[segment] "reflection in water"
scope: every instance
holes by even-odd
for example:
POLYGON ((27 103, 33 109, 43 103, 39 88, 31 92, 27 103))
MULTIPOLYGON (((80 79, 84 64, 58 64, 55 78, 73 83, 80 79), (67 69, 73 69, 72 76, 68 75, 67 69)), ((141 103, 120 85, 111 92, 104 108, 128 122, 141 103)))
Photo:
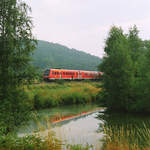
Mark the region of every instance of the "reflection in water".
POLYGON ((55 131, 57 137, 64 141, 64 143, 71 144, 86 144, 93 145, 96 147, 101 147, 103 144, 103 150, 147 150, 150 146, 150 117, 146 116, 133 115, 121 114, 110 114, 99 112, 97 112, 82 116, 72 119, 60 122, 53 125, 49 128, 50 118, 54 115, 58 113, 62 115, 72 115, 93 110, 97 110, 97 106, 88 106, 82 105, 84 106, 74 106, 58 108, 53 109, 49 110, 43 110, 37 113, 35 120, 31 120, 28 126, 19 130, 19 134, 30 133, 36 130, 39 130, 39 127, 44 126, 44 130, 40 130, 40 134, 43 136, 48 133, 49 129, 55 131))
POLYGON ((88 142, 88 144, 98 148, 103 144, 99 141, 103 136, 103 134, 98 133, 99 124, 103 122, 95 117, 97 116, 99 111, 96 110, 102 110, 96 105, 76 105, 78 106, 61 107, 49 110, 44 110, 37 112, 35 119, 31 120, 26 127, 22 127, 18 132, 19 137, 20 136, 24 136, 24 135, 33 133, 34 131, 38 131, 39 136, 47 136, 50 130, 54 131, 56 134, 57 138, 63 141, 63 143, 70 144, 81 144, 86 145, 88 142), (80 114, 83 112, 92 112, 94 111, 94 113, 85 114, 81 116, 53 124, 51 126, 50 122, 50 118, 55 115, 58 114, 62 116, 68 116, 76 114, 80 114))
POLYGON ((104 135, 97 132, 100 123, 102 124, 101 120, 96 119, 97 114, 98 116, 98 111, 97 113, 95 113, 82 117, 79 118, 74 120, 75 119, 73 119, 65 124, 64 123, 58 126, 55 126, 53 129, 56 133, 57 136, 62 137, 63 141, 66 141, 67 144, 81 144, 86 145, 88 143, 90 145, 94 145, 96 147, 100 147, 101 145, 100 141, 98 140, 101 139, 103 136, 104 135))
POLYGON ((141 116, 122 114, 105 114, 99 113, 97 117, 99 120, 103 121, 103 128, 100 124, 99 128, 99 132, 101 132, 105 134, 106 135, 104 140, 103 149, 106 150, 114 149, 118 150, 122 149, 120 150, 148 150, 148 149, 150 146, 150 117, 145 116, 141 116))
MULTIPOLYGON (((37 131, 41 130, 41 126, 46 129, 50 127, 51 125, 52 127, 54 126, 50 124, 50 120, 53 119, 54 116, 67 116, 79 114, 83 112, 93 111, 98 109, 98 107, 97 105, 93 105, 89 104, 90 105, 77 105, 65 106, 52 108, 44 110, 36 111, 38 112, 33 112, 33 116, 32 120, 29 121, 26 126, 22 127, 18 130, 19 135, 29 134, 37 131)), ((69 122, 69 120, 67 121, 62 122, 62 123, 66 124, 65 123, 69 122)), ((60 123, 59 125, 61 125, 60 123)))

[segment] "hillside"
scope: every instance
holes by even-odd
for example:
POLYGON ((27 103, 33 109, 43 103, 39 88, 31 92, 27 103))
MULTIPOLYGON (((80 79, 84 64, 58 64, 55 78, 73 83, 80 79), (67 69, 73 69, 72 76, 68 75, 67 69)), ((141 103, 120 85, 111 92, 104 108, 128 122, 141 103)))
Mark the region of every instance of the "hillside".
POLYGON ((41 69, 42 70, 48 68, 63 68, 68 69, 87 70, 97 70, 97 67, 101 60, 100 58, 86 53, 84 52, 73 49, 70 49, 62 45, 48 42, 44 41, 38 41, 37 49, 34 51, 33 56, 33 65, 41 69))

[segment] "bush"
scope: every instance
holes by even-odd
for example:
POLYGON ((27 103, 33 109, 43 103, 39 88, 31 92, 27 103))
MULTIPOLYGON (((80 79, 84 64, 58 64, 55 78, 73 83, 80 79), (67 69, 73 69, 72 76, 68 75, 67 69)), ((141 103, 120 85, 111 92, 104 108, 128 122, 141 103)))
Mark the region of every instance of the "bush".
POLYGON ((49 136, 45 137, 42 138, 37 136, 38 137, 34 136, 26 136, 21 138, 14 136, 1 136, 0 139, 0 149, 3 150, 61 150, 62 145, 61 141, 57 139, 54 135, 50 134, 49 136))
POLYGON ((28 103, 28 97, 26 93, 22 90, 14 90, 12 89, 7 97, 0 106, 0 127, 1 133, 6 134, 14 130, 19 126, 27 121, 30 117, 29 113, 31 109, 31 107, 28 103))

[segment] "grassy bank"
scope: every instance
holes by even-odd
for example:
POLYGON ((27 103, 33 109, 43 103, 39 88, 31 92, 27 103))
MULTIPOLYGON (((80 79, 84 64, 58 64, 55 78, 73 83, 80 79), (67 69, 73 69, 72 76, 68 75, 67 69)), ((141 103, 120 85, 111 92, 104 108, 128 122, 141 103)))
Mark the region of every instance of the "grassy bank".
POLYGON ((44 83, 32 85, 24 87, 25 90, 29 98, 29 102, 28 100, 29 105, 33 108, 38 110, 39 109, 48 108, 62 105, 79 104, 83 104, 87 103, 96 102, 97 95, 101 89, 97 87, 99 87, 100 83, 96 82, 63 82, 59 83, 44 83))

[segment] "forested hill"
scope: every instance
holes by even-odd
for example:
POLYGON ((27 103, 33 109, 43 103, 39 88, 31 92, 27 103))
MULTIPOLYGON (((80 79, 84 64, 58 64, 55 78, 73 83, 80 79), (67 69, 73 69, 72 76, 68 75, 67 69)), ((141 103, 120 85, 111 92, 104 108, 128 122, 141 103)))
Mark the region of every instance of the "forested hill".
POLYGON ((97 70, 97 66, 100 64, 101 60, 100 58, 86 53, 84 52, 73 49, 70 49, 62 45, 48 42, 44 41, 38 41, 37 49, 34 51, 33 58, 33 63, 34 65, 42 70, 48 68, 61 68, 68 69, 87 70, 97 70))

